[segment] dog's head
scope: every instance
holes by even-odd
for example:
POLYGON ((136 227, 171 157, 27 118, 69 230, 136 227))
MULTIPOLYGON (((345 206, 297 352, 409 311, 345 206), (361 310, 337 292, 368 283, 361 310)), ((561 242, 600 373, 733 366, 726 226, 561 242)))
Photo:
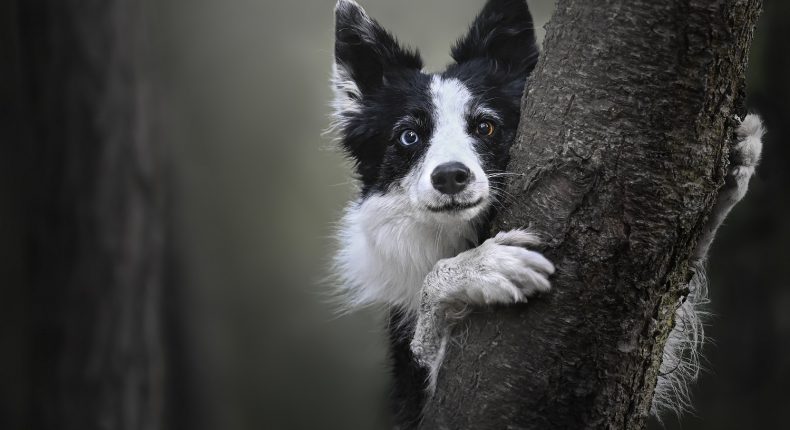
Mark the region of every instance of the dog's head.
POLYGON ((422 71, 422 61, 418 53, 404 48, 357 4, 351 0, 340 0, 336 7, 336 34, 333 82, 335 92, 334 109, 334 126, 339 132, 343 148, 353 160, 361 183, 363 198, 377 194, 391 196, 395 203, 393 209, 428 221, 449 222, 474 219, 486 211, 501 196, 502 176, 518 126, 520 102, 526 78, 536 64, 538 55, 532 19, 524 0, 490 0, 473 23, 467 35, 460 39, 452 50, 453 63, 442 73, 430 74, 422 71))

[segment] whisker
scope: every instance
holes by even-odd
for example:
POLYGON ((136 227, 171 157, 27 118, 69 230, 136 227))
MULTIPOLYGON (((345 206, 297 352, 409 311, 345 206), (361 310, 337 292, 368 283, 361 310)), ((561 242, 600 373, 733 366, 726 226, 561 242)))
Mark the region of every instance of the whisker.
POLYGON ((491 188, 494 192, 494 194, 507 200, 508 203, 514 204, 518 202, 518 200, 515 195, 514 195, 503 189, 495 187, 491 187, 491 188))
POLYGON ((496 197, 499 202, 503 204, 513 204, 513 205, 517 204, 517 200, 514 197, 503 194, 493 194, 492 196, 496 197))
POLYGON ((509 176, 524 176, 524 174, 522 173, 501 172, 500 172, 496 172, 498 173, 492 173, 487 175, 488 178, 504 177, 509 176))

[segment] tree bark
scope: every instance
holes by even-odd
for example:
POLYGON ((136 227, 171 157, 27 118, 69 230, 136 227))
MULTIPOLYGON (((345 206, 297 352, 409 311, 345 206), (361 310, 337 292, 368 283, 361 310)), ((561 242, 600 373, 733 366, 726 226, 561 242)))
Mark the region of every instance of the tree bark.
POLYGON ((30 145, 31 163, 27 172, 28 200, 28 227, 31 243, 28 263, 31 287, 32 331, 32 388, 28 429, 158 429, 162 423, 163 389, 163 353, 161 327, 161 291, 163 283, 164 201, 164 151, 151 139, 150 94, 142 56, 141 8, 137 2, 122 0, 16 0, 13 17, 19 51, 13 68, 22 85, 18 100, 21 106, 20 136, 30 145))
POLYGON ((677 1, 662 2, 560 0, 547 29, 543 56, 529 80, 522 107, 522 118, 509 169, 522 174, 507 185, 513 202, 497 218, 493 231, 530 226, 546 238, 545 254, 558 266, 551 293, 526 305, 477 312, 457 327, 439 377, 436 394, 426 413, 422 429, 464 429, 645 428, 663 346, 673 322, 674 311, 690 278, 689 257, 723 182, 736 113, 743 116, 744 72, 753 30, 761 6, 759 0, 677 1))

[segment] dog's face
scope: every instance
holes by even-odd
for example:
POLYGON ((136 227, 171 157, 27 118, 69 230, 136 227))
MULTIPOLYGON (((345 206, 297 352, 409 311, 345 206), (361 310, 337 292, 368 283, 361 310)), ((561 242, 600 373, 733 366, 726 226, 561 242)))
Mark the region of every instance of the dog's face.
POLYGON ((526 78, 534 67, 538 56, 532 20, 524 0, 490 0, 472 25, 468 34, 451 50, 455 62, 442 73, 430 74, 423 72, 419 54, 405 49, 358 5, 351 0, 339 0, 336 9, 336 38, 333 82, 336 96, 333 104, 335 125, 341 135, 343 147, 354 161, 362 186, 362 198, 380 194, 389 198, 393 210, 428 221, 447 222, 473 219, 486 212, 501 195, 502 179, 518 124, 520 102, 526 78))

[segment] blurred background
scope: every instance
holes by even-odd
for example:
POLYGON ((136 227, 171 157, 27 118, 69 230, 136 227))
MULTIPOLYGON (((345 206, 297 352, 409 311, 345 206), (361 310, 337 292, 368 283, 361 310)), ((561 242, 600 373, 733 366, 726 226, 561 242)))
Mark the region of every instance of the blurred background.
MULTIPOLYGON (((329 78, 333 52, 333 0, 144 0, 127 9, 105 5, 119 2, 12 2, 0 6, 0 93, 24 107, 0 106, 5 133, 0 141, 0 429, 54 428, 85 402, 97 402, 116 410, 146 409, 135 403, 164 400, 166 429, 382 429, 390 426, 386 398, 389 389, 382 315, 367 310, 338 318, 326 300, 326 287, 321 284, 332 251, 332 225, 354 193, 348 165, 334 149, 331 137, 321 136, 328 123, 329 78), (61 135, 97 136, 121 143, 131 135, 133 152, 94 153, 86 140, 65 138, 91 161, 35 178, 42 166, 53 167, 66 153, 59 149, 61 135), (81 278, 110 282, 130 267, 146 267, 142 289, 129 284, 116 294, 98 297, 79 288, 81 278), (125 220, 122 231, 107 235, 100 228, 85 242, 79 233, 91 229, 85 223, 67 235, 49 225, 91 219, 94 213, 116 216, 125 220), (40 262, 91 256, 100 249, 115 249, 126 237, 138 247, 123 249, 109 261, 118 271, 96 274, 91 264, 74 268, 65 263, 40 262), (74 323, 60 302, 74 303, 76 309, 94 300, 108 305, 100 319, 119 332, 89 325, 89 317, 74 323), (76 388, 82 379, 65 376, 71 368, 88 380, 100 373, 97 368, 122 369, 126 362, 141 372, 131 383, 121 376, 111 381, 94 381, 89 389, 76 388), (108 82, 99 91, 89 85, 106 67, 124 67, 139 59, 132 75, 108 82), (85 359, 53 359, 67 350, 64 339, 106 339, 99 351, 87 346, 76 354, 85 359), (124 324, 135 319, 126 302, 164 310, 162 317, 144 315, 141 334, 124 324), (125 136, 103 134, 104 124, 119 118, 135 118, 124 123, 125 136), (109 108, 94 113, 86 103, 92 87, 109 108), (74 390, 74 407, 59 410, 51 399, 74 390), (84 172, 96 172, 94 192, 75 187, 84 172), (163 394, 146 381, 145 371, 166 379, 168 387, 163 394), (162 214, 163 226, 149 225, 130 214, 162 214), (108 399, 112 384, 131 386, 129 395, 108 399), (138 197, 134 202, 117 199, 118 191, 131 186, 138 197), (118 99, 125 94, 144 94, 130 108, 118 99), (121 172, 124 181, 105 181, 99 173, 121 172), (29 128, 20 124, 31 111, 39 121, 29 128), (74 194, 84 204, 76 209, 64 209, 74 194), (80 46, 74 54, 51 54, 64 48, 80 46), (30 143, 39 140, 48 143, 39 153, 30 143), (43 250, 49 242, 59 244, 56 251, 43 250), (74 75, 62 84, 57 73, 74 75), (157 256, 166 262, 166 269, 156 266, 157 256)), ((721 231, 710 257, 712 316, 707 333, 713 340, 705 347, 706 371, 694 389, 695 412, 665 419, 666 427, 684 429, 786 428, 790 421, 790 2, 767 0, 753 45, 748 78, 748 107, 764 116, 768 128, 764 159, 747 198, 734 211, 721 231)), ((362 0, 367 11, 407 45, 419 47, 430 71, 449 63, 449 45, 464 32, 484 0, 362 0)), ((529 0, 540 38, 554 1, 529 0)), ((98 428, 131 428, 105 417, 98 428)), ((157 428, 152 422, 138 428, 157 428)))

